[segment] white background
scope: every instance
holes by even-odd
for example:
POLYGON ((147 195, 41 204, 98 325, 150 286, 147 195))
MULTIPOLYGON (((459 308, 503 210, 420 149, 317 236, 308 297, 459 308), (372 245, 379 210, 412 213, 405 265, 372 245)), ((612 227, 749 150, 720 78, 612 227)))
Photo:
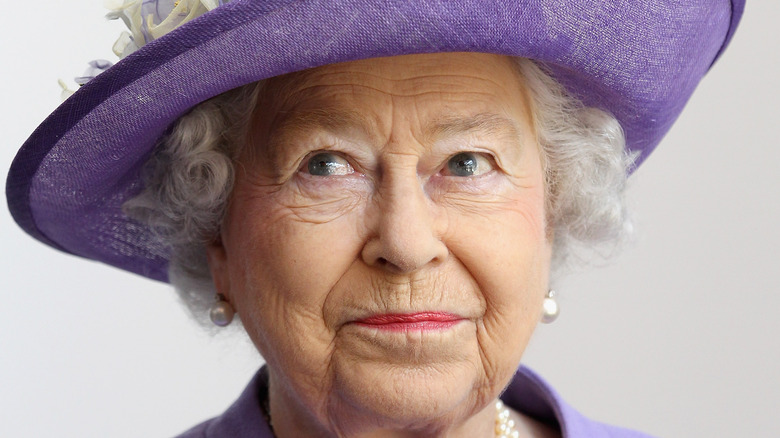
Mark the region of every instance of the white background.
MULTIPOLYGON (((697 90, 682 116, 658 149, 631 179, 630 199, 639 219, 639 242, 608 267, 591 269, 558 284, 563 312, 555 325, 539 327, 524 361, 545 376, 573 405, 589 416, 666 437, 768 437, 780 434, 777 410, 780 405, 780 261, 780 144, 780 43, 776 23, 780 15, 780 2, 751 0, 730 48, 697 90)), ((23 234, 3 207, 0 211, 0 316, 0 437, 167 437, 223 410, 238 394, 261 361, 247 342, 223 335, 212 339, 190 322, 168 287, 109 267, 60 254, 23 234)), ((0 34, 0 102, 0 170, 3 182, 15 150, 59 102, 56 79, 79 76, 88 60, 101 57, 114 60, 109 48, 122 28, 119 22, 104 22, 100 2, 45 1, 21 3, 5 11, 0 34)))

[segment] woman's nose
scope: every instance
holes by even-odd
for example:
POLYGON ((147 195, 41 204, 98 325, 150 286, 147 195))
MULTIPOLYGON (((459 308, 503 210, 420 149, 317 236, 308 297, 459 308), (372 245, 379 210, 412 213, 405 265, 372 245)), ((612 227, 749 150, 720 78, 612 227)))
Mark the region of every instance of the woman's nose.
POLYGON ((376 195, 376 201, 373 206, 374 210, 373 232, 362 252, 363 261, 367 264, 397 273, 406 273, 413 272, 430 264, 440 263, 448 256, 448 249, 441 239, 442 219, 436 206, 426 194, 421 181, 414 168, 386 173, 376 195))

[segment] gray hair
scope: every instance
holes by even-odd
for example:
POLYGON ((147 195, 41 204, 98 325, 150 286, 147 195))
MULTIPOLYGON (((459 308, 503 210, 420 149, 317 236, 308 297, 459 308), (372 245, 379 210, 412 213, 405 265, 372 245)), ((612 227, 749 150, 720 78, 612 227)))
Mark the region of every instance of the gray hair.
MULTIPOLYGON (((146 167, 144 174, 145 188, 139 195, 123 204, 125 213, 152 228, 171 248, 169 279, 198 322, 208 324, 207 312, 216 297, 206 257, 205 245, 217 239, 235 177, 234 163, 243 145, 263 86, 262 80, 222 94, 200 104, 181 117, 161 141, 146 167)), ((624 134, 616 119, 602 110, 585 107, 539 66, 530 60, 517 58, 517 66, 529 90, 533 120, 542 154, 546 181, 547 222, 553 233, 553 273, 558 274, 565 268, 592 260, 595 253, 602 260, 615 253, 630 236, 632 228, 625 206, 624 192, 632 158, 625 150, 624 134)))

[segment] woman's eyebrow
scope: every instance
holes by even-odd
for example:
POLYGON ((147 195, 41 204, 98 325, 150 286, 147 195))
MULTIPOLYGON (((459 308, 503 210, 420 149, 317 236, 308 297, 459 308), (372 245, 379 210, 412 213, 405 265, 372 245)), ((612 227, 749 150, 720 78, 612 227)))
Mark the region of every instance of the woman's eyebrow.
POLYGON ((319 130, 324 130, 335 134, 347 132, 358 134, 372 140, 377 137, 374 128, 377 123, 363 113, 353 110, 341 108, 320 108, 293 112, 285 116, 274 128, 274 137, 285 137, 289 135, 304 134, 319 130))
POLYGON ((452 137, 475 132, 496 136, 506 136, 515 139, 521 139, 521 131, 515 122, 504 116, 494 113, 484 112, 473 115, 463 115, 447 116, 436 119, 429 129, 429 135, 433 138, 452 137))

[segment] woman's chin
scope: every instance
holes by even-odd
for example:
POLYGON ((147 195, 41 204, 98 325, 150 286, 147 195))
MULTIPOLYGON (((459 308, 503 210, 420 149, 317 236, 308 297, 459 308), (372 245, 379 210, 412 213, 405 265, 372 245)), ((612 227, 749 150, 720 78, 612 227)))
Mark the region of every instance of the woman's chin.
POLYGON ((410 428, 414 429, 448 427, 461 418, 467 418, 495 397, 502 388, 497 388, 494 395, 487 387, 481 363, 461 353, 460 357, 440 357, 435 361, 429 357, 423 361, 406 351, 390 360, 356 360, 351 355, 334 361, 334 389, 331 395, 331 406, 339 410, 345 409, 353 411, 349 414, 380 421, 387 428, 410 428), (405 362, 401 358, 412 359, 405 362))

